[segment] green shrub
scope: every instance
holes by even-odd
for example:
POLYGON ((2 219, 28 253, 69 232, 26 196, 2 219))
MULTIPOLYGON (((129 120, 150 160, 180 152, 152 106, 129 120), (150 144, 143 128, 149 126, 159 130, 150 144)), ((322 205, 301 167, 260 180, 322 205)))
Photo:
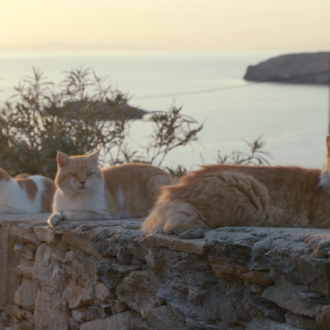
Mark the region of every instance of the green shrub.
POLYGON ((20 173, 39 174, 53 178, 57 172, 56 156, 57 150, 72 155, 86 154, 102 147, 101 162, 113 165, 127 162, 138 161, 161 166, 167 154, 172 150, 198 140, 198 134, 202 129, 204 125, 197 125, 196 121, 191 118, 181 114, 182 108, 177 108, 173 106, 167 111, 151 113, 145 121, 152 123, 153 131, 146 146, 139 150, 130 151, 127 139, 130 133, 130 127, 133 120, 142 118, 143 111, 128 105, 129 98, 127 94, 112 89, 107 78, 100 78, 90 69, 78 69, 65 73, 65 78, 59 85, 46 81, 39 70, 33 69, 33 77, 28 77, 22 80, 15 88, 16 94, 7 101, 1 110, 0 119, 0 165, 12 175, 20 173))
POLYGON ((261 140, 261 135, 259 138, 251 142, 245 141, 250 148, 250 153, 239 151, 232 151, 231 155, 226 155, 222 157, 220 154, 220 151, 218 151, 217 163, 235 164, 240 165, 266 165, 264 164, 270 165, 270 164, 266 157, 271 157, 271 154, 265 151, 261 150, 265 146, 265 142, 261 140))

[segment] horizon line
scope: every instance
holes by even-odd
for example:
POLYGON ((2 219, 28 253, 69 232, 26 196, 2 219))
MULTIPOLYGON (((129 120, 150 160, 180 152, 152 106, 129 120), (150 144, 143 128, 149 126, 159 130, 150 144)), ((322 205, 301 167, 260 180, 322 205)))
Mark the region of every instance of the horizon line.
POLYGON ((135 51, 139 50, 144 51, 144 50, 173 51, 258 51, 285 50, 306 49, 306 51, 316 51, 316 49, 320 49, 317 51, 330 51, 329 45, 308 45, 274 46, 270 46, 250 48, 184 48, 186 49, 178 48, 168 48, 153 46, 120 45, 95 44, 93 45, 58 43, 45 43, 43 44, 35 44, 12 46, 4 46, 0 45, 0 51, 115 51, 135 51))

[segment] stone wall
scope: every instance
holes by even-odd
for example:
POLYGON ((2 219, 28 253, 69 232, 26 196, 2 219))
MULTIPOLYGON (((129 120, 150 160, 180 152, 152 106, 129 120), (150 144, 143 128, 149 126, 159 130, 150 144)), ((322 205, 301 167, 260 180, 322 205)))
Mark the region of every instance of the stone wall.
POLYGON ((15 330, 44 329, 61 330, 70 329, 93 330, 114 329, 118 330, 177 329, 209 330, 213 329, 282 330, 307 329, 330 329, 330 231, 314 229, 225 227, 210 231, 198 230, 189 231, 178 236, 159 234, 146 237, 139 229, 142 220, 66 222, 51 230, 46 224, 47 214, 0 216, 0 329, 15 330))

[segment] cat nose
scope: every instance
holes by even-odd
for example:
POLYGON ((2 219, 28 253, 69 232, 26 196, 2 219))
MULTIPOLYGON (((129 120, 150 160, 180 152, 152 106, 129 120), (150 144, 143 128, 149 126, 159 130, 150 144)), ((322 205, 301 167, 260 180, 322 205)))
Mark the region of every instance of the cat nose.
POLYGON ((80 182, 83 186, 86 182, 87 181, 80 181, 80 182))

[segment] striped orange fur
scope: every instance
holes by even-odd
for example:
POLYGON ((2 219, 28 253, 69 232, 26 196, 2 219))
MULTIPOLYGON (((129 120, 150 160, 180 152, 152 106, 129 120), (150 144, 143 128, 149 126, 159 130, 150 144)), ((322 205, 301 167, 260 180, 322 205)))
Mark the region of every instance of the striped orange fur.
POLYGON ((327 160, 323 170, 302 168, 300 167, 227 165, 223 164, 204 166, 201 170, 193 172, 181 180, 177 185, 163 188, 152 212, 142 225, 142 229, 149 233, 161 231, 177 233, 196 228, 212 229, 224 226, 260 226, 283 227, 307 227, 330 228, 330 137, 327 136, 327 160))

